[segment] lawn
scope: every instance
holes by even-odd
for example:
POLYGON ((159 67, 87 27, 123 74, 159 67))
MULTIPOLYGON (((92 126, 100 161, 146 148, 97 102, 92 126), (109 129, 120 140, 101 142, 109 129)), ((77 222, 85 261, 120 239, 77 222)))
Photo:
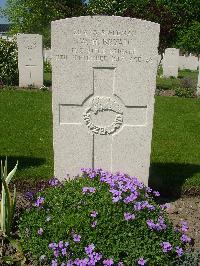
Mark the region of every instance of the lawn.
MULTIPOLYGON (((160 97, 156 97, 154 125, 152 147, 150 184, 155 186, 166 192, 173 190, 175 188, 179 193, 182 188, 187 189, 194 186, 200 188, 200 139, 199 135, 200 129, 200 99, 189 99, 173 97, 160 97)), ((48 179, 53 176, 52 120, 51 101, 51 92, 32 91, 0 90, 0 107, 1 113, 0 122, 1 126, 0 137, 0 158, 7 156, 10 167, 13 167, 16 160, 19 160, 19 170, 15 178, 25 181, 32 182, 48 179)))

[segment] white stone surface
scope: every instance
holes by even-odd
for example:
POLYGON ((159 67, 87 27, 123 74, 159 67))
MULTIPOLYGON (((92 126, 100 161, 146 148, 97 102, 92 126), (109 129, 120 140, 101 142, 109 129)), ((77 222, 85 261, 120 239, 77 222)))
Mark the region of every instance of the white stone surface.
POLYGON ((50 62, 51 62, 51 57, 52 59, 51 53, 51 49, 43 49, 43 56, 45 61, 50 62))
POLYGON ((179 49, 173 48, 167 48, 165 51, 165 52, 162 65, 163 67, 163 76, 166 77, 177 77, 178 75, 179 57, 179 49))
POLYGON ((53 129, 54 151, 54 164, 55 176, 62 180, 68 173, 71 177, 79 174, 81 167, 100 168, 113 172, 120 171, 139 177, 146 185, 148 182, 151 147, 154 103, 154 95, 156 84, 156 80, 159 34, 159 25, 155 23, 129 18, 102 16, 69 18, 52 22, 52 38, 53 98, 53 129))
POLYGON ((18 54, 18 58, 19 80, 19 86, 22 87, 26 87, 30 86, 37 87, 41 87, 43 84, 43 63, 42 42, 42 36, 38 34, 18 34, 17 36, 18 54))
POLYGON ((181 70, 184 69, 188 69, 193 71, 197 70, 198 66, 198 57, 191 55, 187 56, 179 56, 179 67, 181 70))

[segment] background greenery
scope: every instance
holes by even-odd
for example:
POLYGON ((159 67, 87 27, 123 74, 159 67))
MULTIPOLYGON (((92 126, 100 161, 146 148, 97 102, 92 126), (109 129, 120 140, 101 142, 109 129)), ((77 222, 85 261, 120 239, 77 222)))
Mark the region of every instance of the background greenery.
POLYGON ((60 0, 56 1, 52 0, 33 0, 7 0, 7 7, 0 12, 7 16, 11 24, 11 33, 16 33, 20 32, 27 33, 41 33, 44 37, 44 42, 46 47, 50 47, 50 25, 51 21, 68 17, 86 15, 116 15, 133 17, 147 20, 161 24, 160 41, 159 51, 162 52, 168 47, 176 47, 185 52, 190 52, 200 54, 200 40, 199 36, 200 32, 200 0, 117 0, 90 0, 89 2, 84 0, 60 0))

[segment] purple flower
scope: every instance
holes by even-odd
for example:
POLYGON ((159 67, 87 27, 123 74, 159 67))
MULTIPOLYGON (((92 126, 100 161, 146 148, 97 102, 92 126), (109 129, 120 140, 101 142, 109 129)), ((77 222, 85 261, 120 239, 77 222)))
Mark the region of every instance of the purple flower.
POLYGON ((114 263, 113 259, 107 259, 103 261, 103 265, 108 266, 115 264, 114 263))
POLYGON ((41 227, 38 231, 38 235, 42 235, 44 231, 41 227))
POLYGON ((59 250, 57 249, 55 250, 54 251, 54 256, 57 257, 59 256, 59 250))
POLYGON ((151 228, 151 230, 155 228, 155 226, 154 222, 150 219, 146 221, 146 222, 148 226, 150 230, 151 228))
POLYGON ((85 194, 94 193, 96 192, 96 188, 92 187, 83 187, 82 191, 84 195, 85 194))
POLYGON ((183 234, 180 239, 181 239, 181 241, 185 243, 190 242, 191 242, 191 238, 184 234, 183 234))
POLYGON ((169 209, 171 205, 170 203, 166 203, 162 205, 160 205, 160 206, 162 210, 167 209, 169 209))
POLYGON ((166 253, 172 250, 172 245, 168 242, 162 242, 160 245, 162 246, 164 254, 165 253, 166 253))
POLYGON ((34 196, 34 192, 28 191, 30 192, 26 192, 24 195, 25 198, 29 200, 33 200, 34 196))
POLYGON ((181 231, 183 232, 187 232, 189 228, 187 222, 186 221, 182 221, 181 224, 182 224, 181 231))
POLYGON ((49 180, 49 185, 54 187, 59 185, 60 183, 60 181, 56 178, 55 177, 49 180))
POLYGON ((61 252, 62 254, 62 256, 66 256, 67 252, 67 249, 66 248, 62 248, 61 252))
POLYGON ((57 244, 53 242, 52 244, 51 242, 48 246, 49 248, 55 250, 58 246, 58 244, 57 244))
POLYGON ((123 262, 119 262, 118 265, 119 266, 124 266, 123 262))
POLYGON ((90 255, 93 251, 95 249, 95 245, 93 244, 91 244, 87 247, 85 247, 85 251, 87 255, 90 255))
POLYGON ((157 191, 153 191, 153 195, 157 197, 161 196, 159 195, 161 194, 157 191))
POLYGON ((63 242, 64 241, 59 241, 58 246, 58 247, 62 249, 64 245, 63 242))
POLYGON ((96 216, 97 218, 98 212, 94 211, 93 211, 92 211, 90 215, 90 216, 95 218, 96 216))
POLYGON ((147 261, 148 260, 144 260, 144 258, 140 258, 137 263, 139 264, 137 265, 145 265, 147 261))
POLYGON ((124 213, 124 218, 126 221, 135 219, 135 215, 130 213, 126 213, 128 212, 124 213))
POLYGON ((57 259, 53 260, 52 261, 52 266, 58 266, 57 259))
POLYGON ((77 234, 73 234, 73 241, 76 242, 80 242, 81 240, 81 236, 77 234))
POLYGON ((96 227, 97 223, 97 221, 93 221, 95 222, 92 222, 91 227, 94 228, 96 227))
POLYGON ((73 266, 74 265, 72 260, 68 260, 70 261, 67 261, 67 265, 65 266, 73 266))
POLYGON ((37 207, 40 207, 44 202, 44 198, 39 196, 36 201, 34 205, 37 207))
POLYGON ((176 247, 176 252, 179 257, 181 257, 183 254, 183 249, 179 247, 176 247))

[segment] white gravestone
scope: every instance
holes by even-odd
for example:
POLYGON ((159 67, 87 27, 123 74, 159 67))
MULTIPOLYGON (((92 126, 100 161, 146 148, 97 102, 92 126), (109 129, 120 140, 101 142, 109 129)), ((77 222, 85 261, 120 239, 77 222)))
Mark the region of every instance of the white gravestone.
POLYGON ((19 86, 22 87, 26 87, 30 86, 37 87, 41 87, 43 84, 43 63, 42 42, 42 36, 37 34, 18 34, 17 36, 18 54, 18 58, 19 80, 19 86))
POLYGON ((179 57, 179 49, 173 48, 167 48, 165 51, 165 52, 162 65, 163 65, 163 76, 166 77, 177 77, 178 75, 179 57))
POLYGON ((198 57, 191 55, 187 56, 179 56, 179 67, 181 70, 184 69, 190 69, 188 70, 196 71, 198 67, 198 57))
POLYGON ((51 49, 43 49, 43 56, 45 61, 50 62, 51 62, 51 49))
POLYGON ((69 18, 52 22, 52 40, 53 94, 53 117, 54 163, 55 175, 62 180, 68 173, 71 177, 77 175, 82 167, 99 168, 113 172, 121 171, 138 177, 147 184, 149 172, 154 103, 154 93, 156 85, 156 80, 159 34, 159 25, 155 23, 129 18, 102 16, 69 18))

